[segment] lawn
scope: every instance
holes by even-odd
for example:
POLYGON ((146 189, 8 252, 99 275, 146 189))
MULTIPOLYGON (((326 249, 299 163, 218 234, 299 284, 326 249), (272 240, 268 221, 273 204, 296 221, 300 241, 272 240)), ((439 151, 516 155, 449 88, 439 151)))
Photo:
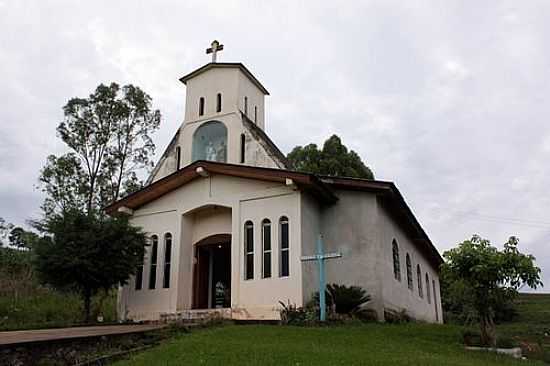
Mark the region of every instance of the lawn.
POLYGON ((460 343, 460 327, 446 325, 410 324, 395 325, 371 323, 363 325, 353 325, 326 327, 297 327, 270 325, 231 325, 195 331, 188 334, 181 334, 153 349, 134 356, 129 360, 118 362, 116 366, 133 365, 316 365, 490 365, 542 365, 542 363, 527 361, 517 361, 507 357, 491 354, 465 351, 460 343))

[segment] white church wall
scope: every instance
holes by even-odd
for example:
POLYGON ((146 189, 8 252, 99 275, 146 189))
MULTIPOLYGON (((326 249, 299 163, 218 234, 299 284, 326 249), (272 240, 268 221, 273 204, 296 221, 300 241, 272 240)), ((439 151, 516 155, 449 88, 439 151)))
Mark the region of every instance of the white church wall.
POLYGON ((240 210, 239 273, 239 293, 233 314, 234 318, 253 319, 279 319, 279 301, 302 305, 300 253, 300 224, 299 217, 300 196, 299 192, 290 191, 285 194, 280 194, 269 197, 240 201, 240 210), (286 277, 279 277, 280 244, 279 239, 279 219, 285 215, 289 220, 290 258, 290 275, 286 277), (249 220, 254 223, 254 279, 244 280, 244 241, 243 237, 244 223, 249 220), (271 270, 272 274, 270 278, 262 278, 262 250, 261 223, 265 218, 270 219, 272 226, 271 234, 272 250, 272 265, 271 270))
POLYGON ((380 234, 381 245, 383 249, 381 255, 382 261, 378 264, 381 275, 383 293, 384 307, 396 311, 406 310, 409 315, 416 319, 432 322, 436 322, 436 315, 432 282, 435 278, 436 283, 438 314, 439 321, 441 322, 441 309, 439 289, 439 278, 437 270, 433 267, 412 242, 409 237, 399 226, 384 207, 380 205, 378 226, 380 234), (397 241, 399 249, 401 281, 396 280, 394 276, 392 244, 393 239, 397 241), (413 285, 412 291, 408 287, 406 257, 407 252, 411 258, 413 285), (422 275, 423 298, 419 297, 416 266, 420 264, 422 275), (430 282, 431 304, 427 300, 427 292, 425 278, 427 272, 430 282))
POLYGON ((246 112, 247 117, 263 130, 265 128, 264 117, 264 105, 265 97, 262 91, 259 90, 250 80, 250 79, 241 72, 239 72, 238 97, 238 108, 244 113, 246 112), (245 96, 247 99, 247 107, 245 110, 245 96), (256 112, 254 111, 256 106, 256 112))
POLYGON ((231 209, 223 207, 216 206, 197 211, 193 216, 192 234, 191 239, 192 243, 196 243, 209 236, 217 234, 231 234, 232 230, 231 221, 232 223, 231 209))
POLYGON ((383 319, 381 275, 377 270, 378 262, 380 255, 380 250, 377 226, 378 222, 377 217, 378 213, 375 195, 364 192, 337 190, 336 193, 340 200, 334 205, 325 207, 322 212, 322 226, 325 252, 341 252, 343 257, 326 261, 326 277, 327 283, 333 283, 359 286, 365 289, 371 297, 371 301, 366 306, 376 311, 379 319, 383 319))
MULTIPOLYGON (((317 200, 310 195, 303 193, 301 196, 301 205, 300 209, 301 223, 301 249, 302 255, 312 255, 317 252, 316 245, 318 237, 322 230, 321 225, 321 207, 317 200)), ((302 300, 304 305, 310 300, 313 293, 319 289, 319 282, 318 270, 316 262, 301 262, 302 274, 302 300)))

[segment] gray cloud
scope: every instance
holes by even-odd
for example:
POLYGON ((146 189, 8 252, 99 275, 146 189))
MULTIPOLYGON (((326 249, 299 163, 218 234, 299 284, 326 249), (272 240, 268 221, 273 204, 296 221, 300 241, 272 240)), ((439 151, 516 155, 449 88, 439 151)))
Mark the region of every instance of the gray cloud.
POLYGON ((251 1, 138 3, 127 1, 114 2, 0 1, 0 71, 2 107, 0 117, 0 215, 18 224, 40 212, 41 196, 34 184, 47 155, 64 151, 54 132, 62 116, 61 107, 69 97, 87 95, 101 82, 135 83, 149 92, 164 115, 162 128, 155 139, 161 151, 183 118, 185 88, 176 79, 209 60, 202 52, 214 37, 226 44, 220 59, 244 62, 271 91, 267 106, 267 131, 285 152, 295 145, 321 141, 336 132, 373 167, 378 179, 394 180, 441 252, 476 232, 501 245, 509 235, 518 235, 525 250, 533 253, 544 270, 545 283, 550 284, 550 196, 547 192, 550 181, 546 168, 550 159, 550 129, 546 120, 550 110, 550 58, 546 45, 550 29, 546 21, 550 5, 545 2, 472 2, 468 1, 422 2, 379 1, 338 4, 301 1, 292 1, 263 4, 251 1))

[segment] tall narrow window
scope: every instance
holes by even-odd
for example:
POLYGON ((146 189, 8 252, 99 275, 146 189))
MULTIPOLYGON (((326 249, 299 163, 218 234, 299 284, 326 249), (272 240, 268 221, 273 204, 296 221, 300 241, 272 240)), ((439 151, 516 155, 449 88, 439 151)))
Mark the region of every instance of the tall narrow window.
POLYGON ((223 94, 219 93, 217 95, 216 112, 221 112, 222 108, 222 95, 223 94))
POLYGON ((163 285, 163 288, 169 288, 170 286, 171 263, 171 256, 172 240, 172 236, 170 233, 166 233, 164 238, 165 242, 164 261, 163 285))
POLYGON ((254 230, 252 221, 246 221, 244 228, 244 242, 245 256, 244 260, 245 266, 245 280, 254 279, 254 230))
POLYGON ((254 109, 254 121, 257 125, 257 106, 255 106, 254 109))
POLYGON ((158 241, 158 238, 155 234, 151 239, 152 240, 151 251, 150 267, 149 280, 149 289, 155 289, 156 285, 156 281, 157 261, 158 241))
POLYGON ((243 163, 245 162, 245 134, 241 134, 240 139, 240 162, 243 163))
POLYGON ((429 278, 428 273, 425 274, 426 288, 426 294, 428 303, 431 303, 430 286, 429 278))
POLYGON ((279 277, 285 277, 289 276, 289 222, 288 217, 284 216, 279 219, 279 245, 280 249, 279 272, 279 277))
POLYGON ((135 290, 140 290, 142 289, 143 281, 143 277, 144 265, 142 262, 142 264, 138 266, 135 278, 135 290))
POLYGON ((244 100, 244 111, 245 115, 248 115, 248 99, 245 95, 244 100))
POLYGON ((407 252, 406 257, 406 262, 407 280, 408 288, 411 290, 413 290, 413 283, 412 270, 412 266, 410 258, 410 256, 407 252))
POLYGON ((176 148, 176 170, 179 170, 181 166, 181 148, 182 147, 178 146, 176 148))
POLYGON ((262 261, 262 278, 270 278, 272 273, 271 268, 271 252, 272 254, 271 245, 271 221, 265 218, 262 222, 262 250, 263 254, 262 261))
POLYGON ((433 288, 433 297, 435 309, 436 319, 436 321, 439 321, 439 314, 437 302, 437 296, 435 280, 432 280, 433 288))
POLYGON ((418 293, 420 298, 423 298, 423 293, 422 278, 420 265, 418 263, 417 268, 417 277, 418 293))
POLYGON ((394 278, 399 281, 401 281, 400 263, 399 250, 398 245, 395 239, 394 239, 392 243, 393 264, 394 278))
POLYGON ((205 101, 204 97, 200 97, 199 102, 199 116, 203 116, 204 114, 205 101))

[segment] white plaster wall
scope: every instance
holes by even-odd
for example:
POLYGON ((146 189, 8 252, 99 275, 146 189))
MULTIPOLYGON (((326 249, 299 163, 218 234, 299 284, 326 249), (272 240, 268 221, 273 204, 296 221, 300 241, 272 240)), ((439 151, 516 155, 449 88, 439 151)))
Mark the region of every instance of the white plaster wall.
POLYGON ((231 209, 223 207, 216 207, 212 208, 208 208, 200 210, 193 214, 192 237, 192 243, 194 244, 209 236, 217 234, 231 234, 232 230, 231 219, 232 221, 231 213, 231 209))
MULTIPOLYGON (((316 245, 319 234, 322 232, 321 223, 321 206, 314 198, 307 194, 303 193, 301 197, 300 219, 302 228, 301 233, 301 245, 302 255, 314 255, 317 251, 316 245)), ((319 280, 317 262, 301 262, 302 274, 302 303, 305 304, 310 300, 313 293, 319 289, 319 280)))
POLYGON ((262 91, 255 86, 246 75, 239 71, 238 100, 238 107, 243 113, 245 112, 244 97, 248 97, 248 110, 247 117, 263 130, 265 128, 264 109, 265 97, 262 91), (257 107, 257 120, 255 120, 254 107, 257 107))
POLYGON ((408 236, 396 223, 385 208, 379 204, 379 219, 378 224, 382 249, 379 265, 379 270, 382 276, 383 301, 386 308, 398 311, 406 309, 407 313, 416 319, 431 322, 436 322, 436 313, 434 301, 432 282, 435 278, 436 283, 438 314, 438 321, 442 322, 439 286, 439 278, 437 269, 433 267, 410 240, 408 236), (401 281, 396 280, 394 276, 393 263, 392 242, 393 238, 397 241, 399 248, 401 275, 401 281), (408 289, 406 263, 406 256, 408 252, 411 258, 413 283, 413 290, 408 289), (416 269, 417 264, 420 264, 422 274, 423 298, 419 297, 416 269), (427 272, 430 279, 431 304, 427 300, 427 292, 425 278, 427 272))
POLYGON ((239 235, 239 257, 238 266, 239 292, 238 297, 233 299, 234 314, 242 318, 251 317, 258 319, 279 319, 279 301, 302 305, 300 251, 301 227, 299 219, 300 193, 292 191, 282 194, 278 194, 263 198, 244 200, 240 202, 239 235), (278 220, 283 216, 288 217, 289 221, 290 275, 286 277, 279 277, 279 253, 280 249, 278 220), (272 248, 272 278, 262 278, 262 253, 261 222, 266 218, 272 222, 271 236, 272 248), (244 280, 244 240, 243 235, 244 225, 249 219, 254 225, 254 279, 244 280))

